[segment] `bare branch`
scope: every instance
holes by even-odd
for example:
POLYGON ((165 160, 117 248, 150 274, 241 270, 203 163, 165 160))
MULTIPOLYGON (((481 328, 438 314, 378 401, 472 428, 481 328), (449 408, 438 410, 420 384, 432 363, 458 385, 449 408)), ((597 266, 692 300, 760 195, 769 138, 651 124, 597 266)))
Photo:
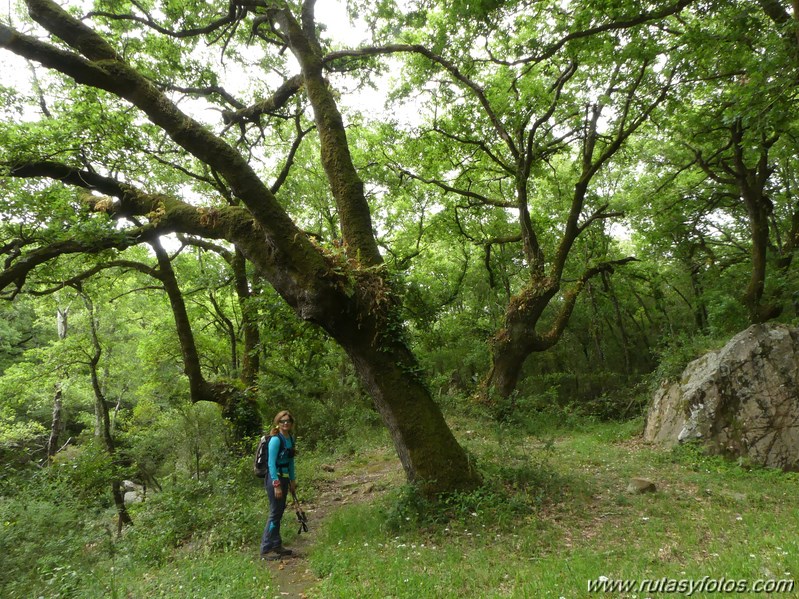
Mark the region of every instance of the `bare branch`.
POLYGON ((226 102, 238 110, 244 109, 245 105, 220 86, 194 87, 183 87, 168 83, 163 83, 160 87, 193 96, 198 96, 207 97, 217 95, 224 99, 226 102))
POLYGON ((693 0, 680 0, 674 4, 658 11, 646 13, 600 25, 580 31, 570 33, 547 47, 539 54, 513 61, 497 61, 509 66, 532 63, 538 63, 553 56, 568 43, 574 40, 590 37, 604 32, 628 29, 653 21, 657 21, 678 13, 695 1, 693 0))
POLYGON ((477 147, 484 153, 505 172, 512 176, 516 174, 513 166, 508 164, 499 156, 492 151, 484 141, 465 138, 446 131, 435 125, 430 131, 457 142, 466 145, 471 145, 477 147))
POLYGON ((410 178, 428 184, 435 185, 446 192, 451 193, 474 200, 481 205, 488 205, 503 208, 516 208, 516 203, 499 200, 494 200, 472 191, 457 188, 437 179, 427 179, 400 167, 395 167, 397 171, 410 178))
POLYGON ((138 271, 156 278, 156 270, 148 265, 139 262, 126 260, 113 260, 95 266, 77 275, 46 289, 32 290, 27 291, 28 295, 38 296, 50 295, 66 287, 74 287, 78 286, 84 281, 105 270, 112 268, 119 268, 138 271))
POLYGON ((177 38, 181 38, 194 37, 214 32, 242 18, 245 13, 245 9, 237 6, 235 2, 230 2, 227 14, 203 27, 174 31, 160 25, 143 10, 141 6, 137 4, 138 8, 148 16, 144 18, 131 14, 119 14, 102 11, 92 11, 87 14, 85 18, 102 17, 111 20, 124 20, 136 22, 144 25, 166 36, 177 38))
POLYGON ((370 47, 353 50, 344 50, 328 54, 324 58, 324 63, 328 64, 338 59, 349 57, 362 57, 406 52, 419 54, 444 68, 454 78, 470 90, 479 101, 497 133, 507 146, 515 159, 519 156, 519 151, 510 135, 502 124, 499 118, 492 108, 484 91, 479 85, 463 74, 457 66, 443 57, 434 53, 422 45, 393 44, 381 47, 370 47))
MULTIPOLYGON (((526 181, 529 177, 534 158, 541 157, 542 152, 534 153, 533 148, 536 135, 541 126, 551 118, 558 104, 563 89, 565 85, 577 71, 577 62, 571 62, 554 83, 550 90, 553 94, 552 101, 547 109, 533 124, 527 134, 527 140, 525 144, 524 139, 524 131, 525 123, 523 123, 519 130, 520 141, 519 146, 526 147, 525 158, 523 168, 523 176, 526 181)), ((553 141, 548 147, 556 147, 569 134, 565 132, 564 136, 553 141)))
POLYGON ((258 223, 287 260, 307 258, 310 247, 298 236, 299 230, 244 157, 222 139, 215 135, 200 123, 186 115, 147 79, 120 58, 104 39, 50 0, 27 0, 29 10, 39 23, 93 60, 98 60, 97 64, 19 33, 0 23, 0 44, 18 54, 25 56, 72 77, 80 83, 106 90, 129 101, 143 111, 153 123, 165 131, 177 144, 221 174, 228 183, 233 194, 240 198, 258 223))
POLYGON ((594 221, 602 219, 611 218, 624 217, 625 213, 620 211, 618 212, 607 212, 608 204, 605 204, 600 207, 578 227, 580 232, 581 232, 588 228, 594 221))
POLYGON ((312 126, 306 129, 302 128, 299 113, 295 117, 295 123, 297 134, 293 142, 282 169, 272 186, 271 185, 270 190, 273 194, 277 194, 280 188, 286 180, 293 164, 296 154, 299 149, 304 138, 308 134, 316 128, 312 126))
POLYGON ((95 254, 110 249, 116 249, 121 250, 157 238, 162 232, 152 228, 133 231, 123 234, 116 233, 90 241, 68 240, 53 243, 49 245, 32 250, 6 266, 0 274, 0 291, 4 290, 11 284, 15 284, 15 290, 11 292, 12 296, 17 294, 22 288, 29 274, 37 267, 49 261, 64 255, 75 254, 95 254))
POLYGON ((612 273, 616 268, 638 260, 634 256, 621 259, 604 262, 587 269, 573 286, 564 295, 564 300, 559 312, 548 331, 538 337, 535 347, 536 351, 543 351, 555 345, 560 338, 570 318, 578 297, 587 282, 594 277, 601 273, 612 273))
POLYGON ((191 245, 205 250, 214 252, 221 256, 227 263, 232 264, 234 256, 233 252, 226 248, 202 238, 192 237, 188 237, 179 233, 176 237, 185 245, 191 245))
POLYGON ((223 122, 226 124, 238 123, 243 121, 258 122, 259 118, 264 114, 270 114, 284 107, 290 98, 292 97, 301 89, 303 81, 302 75, 297 75, 285 81, 275 92, 271 97, 253 105, 248 107, 242 107, 235 111, 223 111, 223 122))
POLYGON ((118 198, 119 203, 105 198, 88 194, 82 199, 95 210, 105 212, 116 217, 150 216, 154 226, 161 234, 171 231, 193 232, 214 237, 222 237, 222 232, 218 230, 214 233, 213 221, 203 216, 208 212, 171 197, 160 194, 148 194, 137 189, 133 186, 91 171, 77 169, 60 163, 49 161, 41 161, 12 165, 9 170, 10 176, 24 178, 38 178, 45 177, 88 190, 95 191, 118 198))

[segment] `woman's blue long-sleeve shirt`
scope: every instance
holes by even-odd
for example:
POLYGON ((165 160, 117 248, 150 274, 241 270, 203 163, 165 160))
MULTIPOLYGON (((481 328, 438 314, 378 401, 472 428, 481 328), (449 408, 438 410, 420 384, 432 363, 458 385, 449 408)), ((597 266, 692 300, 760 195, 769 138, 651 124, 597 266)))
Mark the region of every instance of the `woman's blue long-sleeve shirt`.
POLYGON ((281 438, 286 449, 290 449, 294 446, 293 439, 279 433, 269 438, 268 449, 268 458, 269 480, 277 480, 280 473, 288 473, 289 480, 296 480, 295 470, 294 457, 279 460, 279 455, 281 448, 281 438))

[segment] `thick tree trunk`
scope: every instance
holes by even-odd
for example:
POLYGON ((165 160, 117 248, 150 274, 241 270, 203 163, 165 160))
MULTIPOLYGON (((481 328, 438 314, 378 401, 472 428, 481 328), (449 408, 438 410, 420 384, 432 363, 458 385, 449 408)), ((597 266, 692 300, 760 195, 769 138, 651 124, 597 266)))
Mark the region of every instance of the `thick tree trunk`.
POLYGON ((559 268, 550 276, 532 274, 530 282, 511 299, 506 310, 504 326, 492 339, 492 366, 478 393, 478 400, 491 404, 497 399, 507 399, 515 391, 524 362, 532 353, 545 351, 555 345, 560 339, 570 318, 578 297, 588 281, 598 274, 612 273, 616 267, 635 260, 635 258, 625 258, 620 260, 601 263, 585 270, 578 280, 564 293, 550 324, 543 333, 538 330, 543 313, 560 291, 560 278, 563 270, 559 268))
POLYGON ((557 341, 571 312, 570 300, 566 304, 552 329, 545 335, 540 335, 536 330, 544 310, 560 288, 545 277, 534 278, 527 286, 511 298, 506 310, 504 326, 492 338, 492 365, 478 392, 478 399, 487 404, 492 404, 510 397, 516 389, 524 362, 533 352, 546 350, 557 341))
POLYGON ((402 340, 388 337, 391 331, 382 330, 375 336, 353 327, 348 336, 339 340, 349 355, 360 378, 372 398, 388 429, 409 482, 417 484, 424 494, 430 495, 474 488, 480 483, 480 476, 453 435, 421 376, 421 370, 415 358, 402 340))
POLYGON ((732 173, 747 212, 750 232, 752 261, 750 280, 742 298, 743 303, 748 311, 750 323, 756 324, 765 322, 779 315, 782 309, 780 305, 763 303, 767 268, 767 253, 769 242, 769 219, 773 206, 766 192, 769 177, 773 171, 769 163, 769 151, 780 135, 775 135, 768 138, 761 136, 757 164, 752 167, 748 166, 744 138, 746 130, 740 117, 731 127, 731 135, 734 169, 732 173))
MULTIPOLYGON (((537 329, 544 311, 558 291, 558 287, 551 284, 549 279, 543 278, 536 283, 530 285, 513 297, 506 311, 504 327, 492 338, 492 367, 482 383, 477 398, 484 403, 491 404, 510 398, 516 389, 525 362, 533 353, 545 351, 557 343, 561 336, 570 317, 577 296, 584 283, 580 282, 566 294, 564 300, 550 328, 542 334, 537 329)), ((514 409, 511 404, 503 409, 514 409)))
MULTIPOLYGON (((396 297, 379 269, 356 269, 352 263, 338 256, 328 256, 328 268, 312 279, 274 278, 273 285, 300 317, 321 326, 348 354, 362 383, 371 396, 389 431, 409 482, 417 484, 426 495, 475 488, 481 477, 473 468, 466 453, 456 440, 422 378, 420 366, 404 340, 405 334, 396 297)), ((255 235, 246 235, 237 240, 238 245, 255 267, 265 273, 269 272, 268 254, 263 251, 262 239, 255 235)))
MULTIPOLYGON (((479 477, 447 425, 441 412, 420 377, 420 368, 403 338, 404 328, 397 313, 397 298, 386 281, 362 182, 352 161, 343 120, 328 82, 323 75, 321 50, 316 37, 313 21, 313 1, 304 5, 301 23, 295 20, 288 11, 276 10, 272 14, 302 70, 306 95, 312 105, 321 148, 321 159, 337 207, 347 259, 346 264, 334 264, 323 275, 323 286, 318 276, 304 281, 300 290, 284 287, 285 277, 268 277, 275 287, 295 308, 300 316, 318 323, 347 351, 364 385, 371 395, 391 435, 409 481, 418 485, 427 495, 472 488, 479 482, 479 477), (349 276, 337 282, 332 275, 336 266, 349 276)), ((306 272, 313 272, 310 264, 306 272)))
POLYGON ((768 203, 761 193, 749 189, 744 191, 744 201, 747 208, 749 219, 750 235, 752 243, 752 268, 749 282, 743 296, 743 301, 749 313, 749 319, 752 324, 759 324, 778 316, 781 311, 779 306, 764 304, 763 300, 767 267, 767 253, 769 238, 769 227, 768 222, 769 208, 768 203))
POLYGON ((518 342, 512 343, 508 341, 499 347, 495 346, 492 357, 492 366, 483 384, 485 388, 485 399, 489 403, 493 403, 497 399, 508 399, 516 389, 524 363, 531 352, 518 342))

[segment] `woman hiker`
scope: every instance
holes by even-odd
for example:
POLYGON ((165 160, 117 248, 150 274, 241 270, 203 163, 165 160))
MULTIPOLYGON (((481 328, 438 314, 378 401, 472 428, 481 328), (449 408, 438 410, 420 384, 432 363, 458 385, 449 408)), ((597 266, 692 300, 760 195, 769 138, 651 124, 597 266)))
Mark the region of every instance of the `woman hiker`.
POLYGON ((266 490, 269 500, 270 509, 269 518, 263 533, 260 549, 261 559, 278 559, 292 554, 292 551, 283 547, 280 531, 281 521, 286 505, 288 492, 296 493, 296 483, 294 459, 295 445, 292 433, 294 421, 292 414, 284 409, 275 416, 268 444, 268 473, 265 479, 266 490))

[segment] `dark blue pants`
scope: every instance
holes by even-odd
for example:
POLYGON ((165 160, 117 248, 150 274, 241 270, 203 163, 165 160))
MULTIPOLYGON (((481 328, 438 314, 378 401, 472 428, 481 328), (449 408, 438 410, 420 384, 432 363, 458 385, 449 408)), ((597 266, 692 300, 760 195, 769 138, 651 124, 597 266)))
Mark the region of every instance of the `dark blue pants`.
POLYGON ((281 487, 283 492, 281 499, 276 499, 271 480, 267 477, 265 481, 266 490, 269 500, 270 511, 269 518, 263 533, 261 542, 260 551, 263 554, 282 545, 282 541, 280 531, 281 522, 286 505, 289 491, 289 479, 285 477, 280 477, 281 487))

